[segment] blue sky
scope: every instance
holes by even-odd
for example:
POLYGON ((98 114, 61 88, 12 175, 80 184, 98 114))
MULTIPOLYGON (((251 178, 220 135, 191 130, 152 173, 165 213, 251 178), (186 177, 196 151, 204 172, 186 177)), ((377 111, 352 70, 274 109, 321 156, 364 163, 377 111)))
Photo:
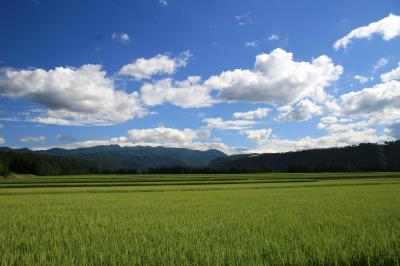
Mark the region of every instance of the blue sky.
POLYGON ((163 0, 130 1, 3 0, 0 4, 0 115, 0 146, 44 148, 53 147, 75 148, 103 144, 169 146, 199 149, 218 148, 228 153, 247 152, 276 152, 302 149, 349 145, 365 142, 382 142, 399 138, 400 106, 400 3, 396 1, 285 1, 163 0))

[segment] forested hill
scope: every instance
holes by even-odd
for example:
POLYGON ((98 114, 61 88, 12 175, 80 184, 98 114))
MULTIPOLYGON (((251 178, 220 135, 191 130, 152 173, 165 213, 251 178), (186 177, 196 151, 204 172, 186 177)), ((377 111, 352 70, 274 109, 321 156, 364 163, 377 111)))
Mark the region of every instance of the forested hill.
POLYGON ((246 155, 235 155, 227 157, 214 159, 210 164, 209 167, 214 169, 230 171, 234 170, 250 172, 267 172, 271 171, 286 172, 341 171, 400 171, 400 141, 393 141, 381 145, 375 144, 361 144, 357 146, 352 146, 340 148, 316 149, 283 153, 256 154, 246 155))
POLYGON ((147 171, 149 168, 172 167, 180 166, 189 167, 205 167, 215 158, 228 156, 217 150, 202 151, 179 148, 153 147, 144 147, 140 146, 130 147, 121 147, 117 145, 107 145, 88 148, 82 148, 69 150, 63 149, 55 149, 36 151, 32 151, 28 149, 18 149, 0 148, 0 170, 5 172, 10 171, 18 173, 41 175, 75 174, 96 173, 130 173, 147 171))
POLYGON ((41 175, 61 175, 84 174, 94 173, 95 169, 94 165, 86 161, 74 158, 33 153, 29 150, 25 149, 16 151, 8 148, 2 148, 0 151, 0 176, 6 176, 10 173, 41 175))
POLYGON ((40 151, 36 151, 36 153, 44 154, 65 156, 79 159, 95 163, 97 168, 101 170, 109 170, 113 171, 121 169, 135 169, 139 171, 144 171, 151 168, 179 166, 198 167, 205 167, 214 159, 221 157, 226 157, 227 155, 218 150, 213 150, 203 151, 180 148, 154 147, 143 146, 125 147, 121 147, 118 145, 105 145, 95 147, 74 149, 70 150, 62 149, 53 149, 40 151))

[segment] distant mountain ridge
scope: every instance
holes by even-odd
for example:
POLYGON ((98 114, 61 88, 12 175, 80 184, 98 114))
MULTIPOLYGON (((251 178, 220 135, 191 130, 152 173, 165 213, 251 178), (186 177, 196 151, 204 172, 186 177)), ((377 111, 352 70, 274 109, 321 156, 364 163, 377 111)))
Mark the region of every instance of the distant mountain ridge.
POLYGON ((56 148, 47 150, 32 151, 33 153, 71 157, 93 163, 97 167, 101 170, 135 169, 139 171, 144 171, 150 168, 168 167, 175 166, 202 167, 206 167, 214 159, 227 156, 226 154, 218 150, 213 149, 205 151, 194 150, 183 148, 154 147, 144 146, 122 147, 118 145, 104 145, 87 148, 67 149, 56 148))

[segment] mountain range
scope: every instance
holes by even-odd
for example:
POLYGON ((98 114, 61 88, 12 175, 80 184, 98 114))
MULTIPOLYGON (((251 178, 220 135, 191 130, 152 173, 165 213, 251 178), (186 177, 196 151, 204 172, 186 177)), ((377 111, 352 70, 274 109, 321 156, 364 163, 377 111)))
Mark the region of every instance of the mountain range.
POLYGON ((118 145, 105 145, 87 148, 69 149, 71 150, 57 148, 46 150, 32 151, 37 154, 42 154, 62 156, 72 157, 76 159, 84 160, 92 163, 101 170, 134 169, 140 171, 144 171, 150 168, 168 167, 175 166, 198 167, 206 167, 214 159, 228 156, 224 153, 215 149, 204 151, 194 150, 182 148, 152 147, 145 146, 121 147, 118 145))
POLYGON ((353 146, 323 149, 314 149, 282 153, 242 154, 229 156, 218 150, 201 151, 182 148, 152 147, 139 146, 129 147, 121 147, 117 145, 97 146, 88 148, 68 149, 53 148, 55 149, 33 151, 25 148, 21 149, 0 148, 0 172, 6 173, 10 172, 43 175, 81 174, 92 173, 119 173, 140 172, 163 173, 230 173, 253 172, 310 172, 365 171, 400 171, 400 141, 393 141, 382 144, 375 144, 367 143, 353 146))

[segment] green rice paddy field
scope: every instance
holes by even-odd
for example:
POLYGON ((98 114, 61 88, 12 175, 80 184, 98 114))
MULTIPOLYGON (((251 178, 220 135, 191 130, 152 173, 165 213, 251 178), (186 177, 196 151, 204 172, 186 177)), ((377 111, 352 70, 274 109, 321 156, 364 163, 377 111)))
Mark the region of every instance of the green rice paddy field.
POLYGON ((16 179, 0 179, 0 265, 7 265, 400 265, 400 173, 331 173, 327 174, 270 174, 202 175, 67 176, 55 177, 27 177, 16 179))

